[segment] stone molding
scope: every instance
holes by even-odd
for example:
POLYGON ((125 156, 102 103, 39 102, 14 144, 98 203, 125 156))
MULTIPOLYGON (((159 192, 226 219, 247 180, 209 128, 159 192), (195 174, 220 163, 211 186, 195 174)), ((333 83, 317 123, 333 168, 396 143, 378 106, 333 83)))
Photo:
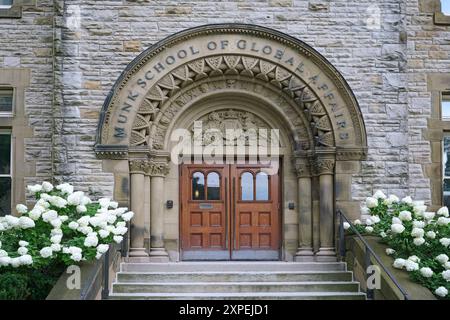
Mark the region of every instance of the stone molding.
POLYGON ((133 159, 129 161, 130 173, 131 174, 144 174, 147 172, 149 165, 149 160, 145 159, 133 159))
MULTIPOLYGON (((170 53, 171 48, 189 41, 199 41, 201 36, 206 39, 219 35, 234 37, 238 36, 251 37, 283 46, 303 56, 306 62, 320 71, 322 80, 316 81, 319 76, 315 76, 306 69, 309 78, 304 81, 297 75, 302 74, 301 65, 295 71, 287 69, 273 59, 269 60, 256 55, 231 54, 208 55, 194 59, 185 59, 185 63, 173 68, 166 68, 162 77, 149 90, 137 109, 130 114, 136 117, 128 129, 130 134, 123 143, 131 146, 148 145, 150 149, 163 150, 159 142, 149 141, 155 137, 152 132, 168 124, 163 122, 172 119, 162 114, 161 109, 173 96, 194 83, 198 83, 202 79, 215 80, 219 78, 232 83, 236 78, 264 82, 282 94, 288 95, 298 106, 309 122, 308 127, 303 129, 313 131, 313 145, 307 146, 307 150, 315 146, 319 147, 366 148, 367 144, 363 119, 357 102, 348 85, 340 74, 323 56, 306 44, 299 40, 277 31, 259 26, 236 24, 222 24, 220 25, 207 25, 186 30, 161 41, 147 49, 128 66, 116 83, 108 96, 103 107, 97 133, 97 146, 114 145, 116 140, 107 141, 114 130, 113 117, 118 116, 115 112, 129 91, 125 89, 136 76, 157 55, 170 53), (327 97, 325 84, 322 84, 323 79, 328 79, 341 100, 334 112, 340 108, 346 115, 337 119, 337 113, 330 118, 331 102, 327 101, 327 107, 323 106, 327 97), (336 145, 336 137, 341 139, 342 145, 336 145), (348 134, 352 143, 344 142, 348 134), (346 134, 340 129, 347 124, 346 134)), ((107 153, 103 151, 100 157, 108 157, 107 153)))

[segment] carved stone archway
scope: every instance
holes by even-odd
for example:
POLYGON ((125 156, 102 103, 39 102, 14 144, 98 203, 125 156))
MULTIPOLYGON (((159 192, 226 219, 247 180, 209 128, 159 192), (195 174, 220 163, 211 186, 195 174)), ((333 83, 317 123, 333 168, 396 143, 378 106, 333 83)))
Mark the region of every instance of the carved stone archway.
POLYGON ((165 262, 169 257, 165 249, 163 212, 165 178, 169 172, 169 137, 177 122, 198 104, 218 96, 243 96, 277 115, 288 137, 289 150, 286 154, 293 159, 292 166, 297 177, 299 230, 297 260, 325 260, 334 259, 334 248, 335 170, 340 162, 354 162, 364 158, 367 151, 366 132, 358 104, 349 86, 339 73, 323 56, 306 44, 292 37, 274 30, 252 25, 225 24, 203 26, 180 32, 152 46, 136 58, 121 75, 108 96, 103 107, 97 133, 96 153, 99 158, 129 164, 129 170, 116 170, 119 166, 109 166, 116 175, 124 179, 130 175, 131 194, 118 191, 118 197, 131 202, 131 207, 136 213, 132 226, 132 256, 143 257, 147 255, 144 245, 145 232, 151 233, 150 248, 151 259, 165 262), (320 231, 319 239, 314 241, 314 220, 318 223, 320 231), (149 227, 144 225, 146 217, 150 217, 149 227))

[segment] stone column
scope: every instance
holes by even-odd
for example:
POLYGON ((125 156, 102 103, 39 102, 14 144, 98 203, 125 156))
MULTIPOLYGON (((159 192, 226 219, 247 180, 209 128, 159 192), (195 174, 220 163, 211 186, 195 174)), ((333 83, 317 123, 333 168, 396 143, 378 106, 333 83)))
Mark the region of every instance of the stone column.
POLYGON ((320 205, 320 249, 316 256, 316 261, 320 262, 337 261, 334 243, 334 225, 335 221, 334 216, 334 184, 333 180, 334 176, 335 159, 333 158, 319 157, 315 163, 317 174, 319 175, 320 205))
MULTIPOLYGON (((150 170, 150 166, 148 166, 147 169, 144 179, 144 183, 145 201, 144 205, 145 219, 145 234, 146 238, 150 239, 151 235, 151 221, 150 217, 151 209, 151 204, 150 200, 151 192, 151 181, 150 170)), ((146 243, 146 247, 149 252, 150 248, 150 243, 146 243)))
POLYGON ((304 158, 302 159, 297 159, 295 165, 296 172, 298 180, 298 224, 298 228, 299 246, 296 254, 294 260, 299 262, 310 261, 314 261, 313 242, 312 209, 312 181, 309 160, 304 158))
POLYGON ((169 257, 164 245, 164 187, 165 177, 169 171, 169 165, 166 163, 151 163, 151 197, 150 201, 151 213, 151 230, 150 253, 150 261, 155 262, 169 262, 169 257))
POLYGON ((131 209, 135 214, 131 221, 131 228, 130 232, 131 238, 130 252, 129 254, 130 258, 136 258, 138 259, 148 257, 144 244, 145 230, 145 208, 143 199, 145 198, 145 172, 147 169, 148 161, 143 159, 138 159, 136 160, 131 160, 130 163, 131 196, 131 209))

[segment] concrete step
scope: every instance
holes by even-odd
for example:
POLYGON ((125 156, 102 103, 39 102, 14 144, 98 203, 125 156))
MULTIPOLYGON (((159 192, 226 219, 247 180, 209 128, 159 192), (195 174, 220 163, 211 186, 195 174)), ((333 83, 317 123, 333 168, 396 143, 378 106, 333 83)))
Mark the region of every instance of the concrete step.
POLYGON ((282 272, 268 271, 247 272, 225 271, 221 272, 172 272, 168 273, 162 272, 119 272, 117 275, 117 281, 121 283, 151 282, 155 283, 174 282, 225 282, 229 281, 234 282, 274 282, 279 281, 284 282, 291 281, 296 282, 319 281, 353 281, 352 272, 344 271, 286 271, 282 272))
POLYGON ((113 293, 202 293, 253 293, 288 292, 359 292, 359 282, 346 282, 332 281, 316 282, 265 282, 261 283, 247 282, 216 282, 200 283, 196 282, 176 283, 121 283, 119 282, 113 283, 112 290, 113 293))
POLYGON ((341 262, 317 263, 276 262, 183 262, 175 263, 121 263, 121 271, 126 272, 162 272, 166 273, 173 272, 200 272, 229 271, 242 272, 249 271, 253 272, 262 271, 275 271, 279 272, 286 271, 346 271, 346 264, 341 262))
POLYGON ((269 293, 195 293, 191 294, 171 293, 114 293, 110 295, 110 299, 115 300, 365 300, 367 296, 363 293, 355 292, 335 292, 331 293, 325 292, 271 292, 269 293))

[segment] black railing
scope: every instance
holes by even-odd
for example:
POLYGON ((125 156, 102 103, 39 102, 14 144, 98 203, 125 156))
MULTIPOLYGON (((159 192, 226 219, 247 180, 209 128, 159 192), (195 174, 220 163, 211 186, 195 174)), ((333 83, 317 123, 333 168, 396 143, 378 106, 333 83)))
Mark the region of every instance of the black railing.
MULTIPOLYGON (((340 261, 344 260, 346 255, 345 234, 344 223, 347 222, 350 227, 349 227, 363 244, 365 255, 364 260, 365 276, 367 281, 371 275, 368 269, 372 265, 371 258, 373 257, 379 265, 384 271, 388 276, 394 285, 396 286, 403 296, 404 300, 409 300, 409 296, 396 279, 392 274, 381 261, 379 257, 370 246, 366 240, 358 231, 353 224, 345 215, 341 210, 337 210, 337 214, 339 218, 339 251, 340 261)), ((367 298, 371 300, 375 299, 374 289, 367 287, 366 292, 367 298)))

